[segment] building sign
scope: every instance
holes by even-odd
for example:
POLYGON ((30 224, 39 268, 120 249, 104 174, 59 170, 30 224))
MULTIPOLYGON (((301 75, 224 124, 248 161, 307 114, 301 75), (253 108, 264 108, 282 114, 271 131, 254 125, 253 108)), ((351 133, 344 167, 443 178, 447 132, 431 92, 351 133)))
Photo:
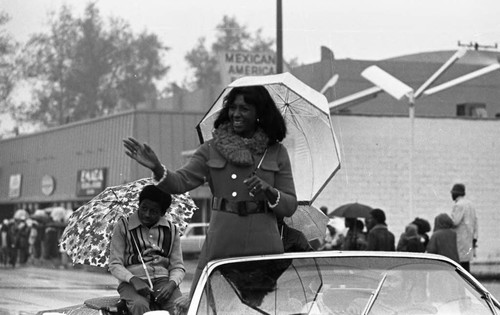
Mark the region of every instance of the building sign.
POLYGON ((44 175, 42 178, 41 183, 41 189, 42 193, 46 196, 50 196, 55 190, 55 180, 52 176, 48 175, 44 175))
POLYGON ((107 168, 95 168, 93 169, 78 170, 77 175, 77 185, 76 196, 94 196, 99 193, 103 191, 106 186, 107 168))
POLYGON ((20 197, 21 193, 22 174, 11 174, 9 180, 9 195, 8 193, 9 198, 16 198, 20 197))
POLYGON ((224 51, 219 54, 219 63, 222 83, 224 86, 243 76, 261 76, 265 75, 276 74, 276 55, 272 52, 253 52, 231 51, 224 51))

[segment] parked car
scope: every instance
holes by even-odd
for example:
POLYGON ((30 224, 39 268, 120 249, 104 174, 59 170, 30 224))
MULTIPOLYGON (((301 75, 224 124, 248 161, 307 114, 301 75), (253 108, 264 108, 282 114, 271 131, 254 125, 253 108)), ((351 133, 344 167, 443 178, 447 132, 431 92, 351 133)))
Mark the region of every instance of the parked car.
POLYGON ((209 224, 210 223, 190 223, 186 228, 185 233, 180 237, 181 242, 181 246, 183 254, 188 255, 198 255, 200 252, 206 236, 209 224))
MULTIPOLYGON (((332 251, 308 252, 233 258, 213 261, 206 266, 194 292, 187 314, 330 314, 469 314, 500 314, 500 304, 479 281, 455 262, 441 255, 402 252, 332 251)), ((71 315, 93 314, 82 310, 80 305, 56 311, 71 315)))

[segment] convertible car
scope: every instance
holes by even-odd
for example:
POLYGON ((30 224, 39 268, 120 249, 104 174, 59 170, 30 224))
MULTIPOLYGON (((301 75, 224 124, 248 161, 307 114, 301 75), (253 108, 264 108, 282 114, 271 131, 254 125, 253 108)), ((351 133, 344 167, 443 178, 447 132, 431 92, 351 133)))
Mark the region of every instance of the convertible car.
MULTIPOLYGON (((332 251, 293 253, 233 258, 214 261, 207 265, 197 286, 188 309, 181 313, 218 315, 227 314, 442 314, 500 314, 500 304, 482 284, 455 262, 443 256, 429 254, 396 252, 332 251)), ((109 306, 86 302, 81 305, 38 313, 56 312, 68 314, 98 314, 99 310, 110 310, 109 306)))

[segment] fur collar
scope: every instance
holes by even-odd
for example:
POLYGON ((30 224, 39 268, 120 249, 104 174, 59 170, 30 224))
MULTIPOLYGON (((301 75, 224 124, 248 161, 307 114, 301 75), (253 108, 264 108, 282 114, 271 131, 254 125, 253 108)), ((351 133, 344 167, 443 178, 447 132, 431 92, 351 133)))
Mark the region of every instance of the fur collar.
POLYGON ((258 128, 252 138, 243 138, 236 134, 234 132, 229 123, 223 123, 213 133, 215 147, 221 154, 221 155, 231 163, 241 166, 247 166, 254 165, 254 160, 253 155, 262 155, 266 149, 268 144, 268 138, 261 128, 258 128))

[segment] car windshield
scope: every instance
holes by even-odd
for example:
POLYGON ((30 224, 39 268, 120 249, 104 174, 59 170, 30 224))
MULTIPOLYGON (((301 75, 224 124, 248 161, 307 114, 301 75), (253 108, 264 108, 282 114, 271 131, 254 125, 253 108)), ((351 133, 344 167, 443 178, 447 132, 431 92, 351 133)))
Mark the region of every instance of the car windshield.
MULTIPOLYGON (((239 262, 217 267, 210 275, 205 285, 198 309, 197 314, 395 314, 493 314, 493 304, 458 273, 453 266, 445 262, 414 258, 362 257, 323 257, 321 258, 301 258, 239 262)), ((497 305, 494 310, 500 314, 497 305)))

